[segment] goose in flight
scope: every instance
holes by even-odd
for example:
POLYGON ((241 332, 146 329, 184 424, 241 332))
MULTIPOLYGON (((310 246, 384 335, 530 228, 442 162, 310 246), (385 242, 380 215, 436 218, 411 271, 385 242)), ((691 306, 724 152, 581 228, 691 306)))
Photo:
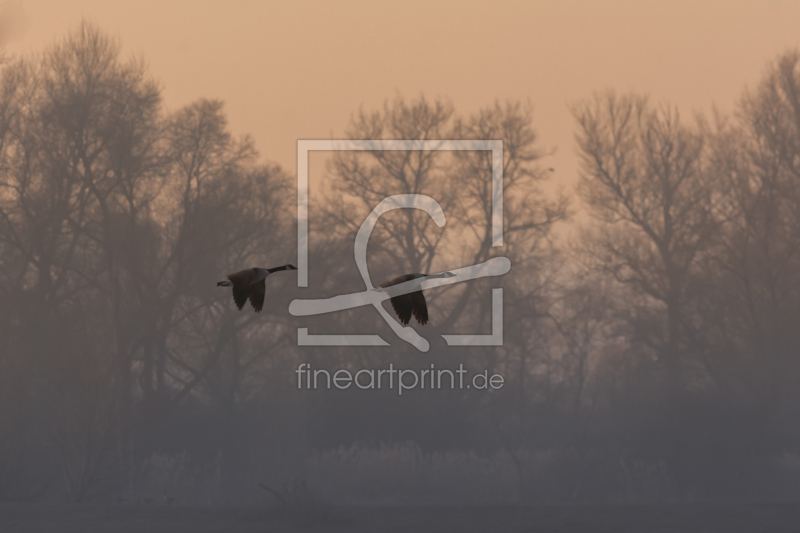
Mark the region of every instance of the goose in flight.
POLYGON ((274 272, 286 270, 298 270, 295 266, 289 264, 273 268, 260 268, 256 267, 244 270, 228 275, 226 280, 218 282, 217 286, 227 287, 232 285, 233 299, 238 309, 241 310, 248 299, 256 312, 260 312, 263 307, 266 286, 265 285, 265 280, 267 276, 274 272))
MULTIPOLYGON (((421 290, 389 298, 392 306, 402 325, 406 326, 410 321, 412 314, 420 325, 425 325, 428 321, 428 314, 426 301, 421 290)), ((455 277, 457 275, 450 272, 444 272, 439 274, 429 275, 416 273, 403 275, 381 284, 379 288, 386 288, 406 282, 418 279, 417 287, 424 279, 443 278, 455 277)))

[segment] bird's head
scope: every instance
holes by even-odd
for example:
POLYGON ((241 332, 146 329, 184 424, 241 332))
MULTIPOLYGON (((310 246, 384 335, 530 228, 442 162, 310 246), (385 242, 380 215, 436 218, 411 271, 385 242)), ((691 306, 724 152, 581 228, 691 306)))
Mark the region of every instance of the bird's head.
POLYGON ((299 270, 293 265, 289 264, 287 265, 286 266, 286 270, 299 270))

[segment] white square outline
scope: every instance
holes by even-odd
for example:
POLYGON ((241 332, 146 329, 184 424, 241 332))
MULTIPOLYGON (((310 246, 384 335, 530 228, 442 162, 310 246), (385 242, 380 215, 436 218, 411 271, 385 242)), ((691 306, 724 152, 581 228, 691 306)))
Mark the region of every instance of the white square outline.
MULTIPOLYGON (((297 179, 298 190, 297 231, 298 259, 297 284, 299 288, 308 287, 308 185, 309 151, 366 151, 379 150, 383 151, 400 150, 457 151, 492 151, 492 247, 503 246, 503 140, 298 140, 297 179)), ((492 289, 493 308, 492 335, 442 335, 449 345, 502 345, 502 289, 492 289)), ((298 345, 388 345, 385 341, 374 335, 308 335, 308 328, 298 328, 298 345)))

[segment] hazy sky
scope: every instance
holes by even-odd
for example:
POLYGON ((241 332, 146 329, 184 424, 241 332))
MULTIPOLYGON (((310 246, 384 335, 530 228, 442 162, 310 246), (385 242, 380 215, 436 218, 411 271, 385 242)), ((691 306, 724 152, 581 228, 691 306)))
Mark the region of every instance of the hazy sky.
POLYGON ((459 111, 472 111, 501 99, 529 100, 535 108, 535 124, 545 145, 559 150, 546 165, 556 167, 556 176, 566 184, 574 181, 577 166, 573 142, 574 123, 567 105, 605 88, 642 91, 677 104, 688 118, 694 110, 709 110, 712 104, 729 111, 745 87, 755 85, 768 62, 785 49, 798 46, 800 39, 800 2, 669 1, 499 2, 296 2, 229 2, 150 0, 115 2, 100 0, 31 0, 4 6, 0 40, 12 54, 41 49, 77 26, 83 17, 122 39, 126 52, 145 56, 154 77, 161 81, 166 106, 173 110, 201 96, 224 99, 233 132, 252 134, 262 155, 295 171, 296 139, 341 137, 352 112, 363 104, 370 109, 395 96, 448 96, 459 111))

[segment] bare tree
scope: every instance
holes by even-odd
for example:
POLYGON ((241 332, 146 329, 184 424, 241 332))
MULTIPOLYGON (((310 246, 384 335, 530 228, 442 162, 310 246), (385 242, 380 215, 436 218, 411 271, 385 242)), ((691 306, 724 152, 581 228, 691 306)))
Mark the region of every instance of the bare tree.
POLYGON ((768 399, 772 409, 793 397, 799 368, 793 355, 800 340, 796 333, 795 322, 800 303, 800 243, 800 196, 797 191, 798 178, 797 167, 800 160, 800 56, 793 51, 784 54, 772 65, 755 91, 745 93, 734 120, 720 118, 713 133, 713 167, 720 177, 720 208, 724 221, 713 254, 709 257, 705 277, 705 305, 699 314, 705 318, 704 329, 709 336, 704 345, 717 347, 709 351, 709 363, 721 382, 739 387, 746 382, 752 395, 768 399), (709 311, 722 305, 731 311, 724 316, 715 316, 709 311))
MULTIPOLYGON (((446 211, 452 203, 452 195, 443 179, 440 153, 432 150, 402 150, 398 151, 337 152, 329 169, 333 179, 332 190, 336 200, 325 204, 326 219, 333 221, 351 238, 361 224, 352 215, 353 211, 368 213, 385 197, 395 194, 426 194, 435 198, 446 211)), ((365 140, 386 139, 436 140, 448 138, 452 127, 453 107, 444 101, 428 102, 424 97, 409 104, 400 98, 384 106, 383 111, 369 113, 362 110, 354 117, 347 132, 348 138, 365 140)), ((388 256, 398 272, 428 272, 442 243, 442 233, 433 231, 435 225, 427 214, 410 209, 397 212, 387 213, 373 232, 370 246, 374 253, 388 256)))
POLYGON ((713 189, 704 167, 704 138, 700 130, 682 125, 678 111, 667 106, 653 107, 644 97, 606 93, 573 108, 579 127, 577 139, 582 166, 579 194, 601 226, 586 240, 586 251, 595 258, 597 267, 665 308, 662 333, 651 340, 666 368, 673 387, 680 387, 682 369, 681 352, 685 323, 683 308, 687 299, 686 287, 699 254, 710 244, 715 229, 713 189))

